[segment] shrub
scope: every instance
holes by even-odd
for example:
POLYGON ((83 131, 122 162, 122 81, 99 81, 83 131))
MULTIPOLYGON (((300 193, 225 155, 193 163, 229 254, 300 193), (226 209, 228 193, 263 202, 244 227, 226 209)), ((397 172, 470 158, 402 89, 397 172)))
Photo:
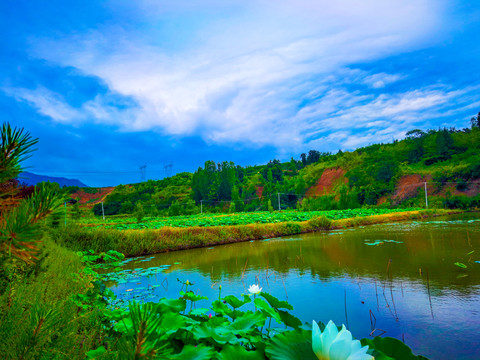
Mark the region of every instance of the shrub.
POLYGON ((319 229, 326 230, 330 229, 332 226, 332 220, 331 220, 324 216, 320 216, 309 220, 308 224, 312 229, 317 230, 319 229))

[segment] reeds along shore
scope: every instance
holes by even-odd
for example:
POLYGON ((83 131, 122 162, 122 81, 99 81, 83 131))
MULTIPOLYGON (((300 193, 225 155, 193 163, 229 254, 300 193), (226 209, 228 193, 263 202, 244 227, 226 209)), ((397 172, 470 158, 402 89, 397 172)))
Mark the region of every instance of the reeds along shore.
POLYGON ((92 249, 97 252, 102 252, 110 250, 115 250, 123 253, 129 257, 186 249, 268 238, 357 226, 418 219, 451 214, 461 212, 457 211, 439 209, 412 211, 352 218, 339 220, 331 220, 325 217, 319 217, 303 222, 289 222, 266 224, 254 224, 230 226, 178 228, 166 227, 160 229, 132 230, 121 230, 98 228, 90 228, 73 225, 52 230, 51 236, 55 242, 76 251, 92 249))

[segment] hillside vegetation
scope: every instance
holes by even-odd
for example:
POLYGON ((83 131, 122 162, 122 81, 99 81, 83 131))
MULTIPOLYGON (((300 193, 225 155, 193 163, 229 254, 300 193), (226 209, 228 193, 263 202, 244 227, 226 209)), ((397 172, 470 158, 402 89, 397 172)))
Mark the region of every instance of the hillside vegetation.
MULTIPOLYGON (((288 162, 272 160, 267 165, 242 167, 226 161, 218 164, 209 160, 194 173, 181 173, 172 177, 135 184, 117 186, 104 200, 103 206, 105 215, 127 214, 176 216, 207 212, 271 211, 281 209, 298 209, 307 211, 345 209, 374 206, 399 207, 425 206, 425 183, 427 184, 429 207, 464 208, 479 206, 480 180, 480 132, 478 120, 474 117, 471 128, 457 130, 453 128, 424 131, 416 130, 408 132, 405 139, 386 144, 376 144, 360 148, 352 152, 324 153, 314 150, 288 162)), ((95 215, 102 215, 102 204, 98 203, 93 208, 95 215)))

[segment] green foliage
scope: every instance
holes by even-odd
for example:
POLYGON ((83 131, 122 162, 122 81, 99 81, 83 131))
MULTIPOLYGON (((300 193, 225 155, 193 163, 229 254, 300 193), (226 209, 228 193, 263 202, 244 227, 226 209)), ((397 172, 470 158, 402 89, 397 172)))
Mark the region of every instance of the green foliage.
POLYGON ((399 340, 394 338, 388 337, 383 338, 381 337, 375 337, 372 339, 362 339, 361 342, 362 346, 368 345, 370 348, 375 350, 374 353, 375 359, 382 360, 389 360, 393 359, 397 360, 429 360, 422 356, 415 356, 409 347, 399 340))
MULTIPOLYGON (((408 210, 408 208, 396 209, 389 209, 374 208, 370 209, 359 209, 337 210, 315 211, 297 211, 267 212, 245 213, 238 213, 227 215, 201 214, 163 218, 151 218, 144 222, 136 225, 133 218, 124 218, 121 224, 117 218, 114 225, 99 226, 106 229, 129 230, 152 229, 160 229, 166 227, 179 227, 184 228, 242 225, 260 223, 266 224, 270 223, 291 222, 299 222, 308 221, 314 218, 321 217, 332 220, 342 219, 359 216, 369 216, 379 214, 395 213, 395 212, 408 210)), ((312 199, 304 199, 303 203, 309 203, 315 201, 319 202, 323 200, 312 199)), ((95 219, 89 219, 90 224, 99 224, 95 219)), ((321 220, 325 225, 327 220, 321 220)))
MULTIPOLYGON (((128 311, 106 313, 110 320, 110 333, 114 336, 107 348, 92 350, 90 354, 96 353, 122 359, 142 358, 187 359, 276 359, 280 360, 302 359, 316 359, 312 346, 312 331, 300 328, 301 322, 291 314, 281 309, 294 310, 287 301, 282 301, 267 293, 262 293, 254 299, 255 311, 243 309, 250 302, 245 295, 243 301, 231 295, 213 302, 210 309, 187 310, 189 301, 193 304, 201 298, 184 298, 187 292, 183 292, 180 300, 186 300, 181 307, 164 307, 171 300, 163 298, 157 303, 140 304, 135 302, 128 304, 128 311), (270 326, 272 319, 276 325, 270 326)), ((362 343, 370 347, 369 352, 382 360, 426 359, 414 356, 408 347, 396 339, 376 337, 372 339, 363 339, 362 343)), ((323 329, 324 325, 320 323, 319 328, 323 329)))
POLYGON ((269 198, 267 205, 268 212, 270 212, 270 213, 274 211, 271 200, 269 198))
POLYGON ((22 128, 12 128, 9 123, 3 123, 0 132, 1 141, 0 146, 0 184, 2 184, 9 180, 16 178, 22 170, 21 163, 30 157, 30 153, 34 150, 32 148, 38 141, 38 139, 34 139, 29 132, 27 132, 22 128))
POLYGON ((442 207, 450 209, 467 209, 476 208, 480 207, 480 195, 473 197, 469 197, 465 195, 449 196, 448 195, 442 199, 442 207))
POLYGON ((72 209, 71 213, 72 219, 76 220, 80 219, 81 215, 81 212, 78 201, 72 205, 72 209))
POLYGON ((302 329, 298 330, 292 331, 279 334, 272 338, 268 343, 265 351, 269 359, 276 360, 318 360, 312 349, 312 336, 311 331, 307 331, 302 329))
POLYGON ((141 223, 145 215, 145 212, 143 207, 140 202, 136 205, 136 209, 134 215, 137 221, 137 223, 141 223))
POLYGON ((81 251, 77 252, 77 255, 80 256, 81 261, 87 266, 94 269, 103 268, 119 267, 121 263, 125 258, 124 254, 121 253, 114 250, 110 250, 96 254, 94 250, 90 250, 86 251, 81 251))
POLYGON ((14 207, 0 218, 0 252, 6 253, 10 256, 14 256, 27 262, 33 261, 38 250, 38 244, 41 237, 38 222, 51 214, 61 206, 62 202, 58 195, 57 190, 53 184, 49 183, 41 183, 36 186, 33 194, 29 197, 21 201, 18 206, 14 207))
MULTIPOLYGON (((277 210, 275 194, 281 193, 281 209, 293 209, 298 202, 300 208, 310 210, 326 210, 355 208, 363 206, 375 206, 381 203, 384 207, 399 201, 394 197, 399 178, 404 175, 419 174, 425 177, 436 173, 445 174, 445 168, 457 168, 449 176, 449 181, 467 182, 480 177, 480 163, 477 155, 480 150, 480 129, 475 127, 461 130, 449 129, 430 130, 426 133, 418 129, 407 132, 405 140, 395 141, 389 144, 376 144, 358 149, 352 152, 339 152, 334 155, 313 150, 301 155, 301 160, 292 159, 288 162, 282 163, 277 160, 273 160, 264 165, 241 167, 229 162, 216 163, 209 160, 193 174, 184 173, 158 181, 148 181, 144 183, 118 186, 105 200, 105 214, 110 216, 116 214, 132 214, 135 210, 135 205, 141 203, 147 215, 174 216, 198 213, 200 203, 203 199, 203 212, 217 213, 268 210, 268 200, 272 201, 272 207, 277 210), (302 199, 307 190, 317 183, 326 169, 340 169, 346 172, 345 177, 349 183, 344 187, 334 183, 326 197, 317 201, 302 199), (229 201, 235 202, 235 209, 231 208, 229 201)), ((94 208, 94 212, 97 216, 101 215, 101 207, 97 204, 94 208)))
POLYGON ((96 274, 83 270, 79 258, 73 253, 56 245, 47 239, 42 244, 42 250, 35 266, 25 267, 25 271, 9 281, 5 288, 0 290, 0 335, 2 339, 0 343, 0 352, 3 359, 55 359, 59 358, 84 359, 87 351, 98 346, 104 335, 102 328, 106 319, 102 316, 107 301, 98 302, 94 306, 87 306, 88 301, 97 297, 104 299, 104 295, 92 283, 96 278, 96 274), (76 302, 77 296, 91 294, 91 296, 85 298, 85 308, 79 308, 76 302))
POLYGON ((310 226, 314 229, 318 229, 327 230, 331 228, 332 226, 332 220, 324 216, 320 216, 310 219, 308 222, 309 226, 310 226))

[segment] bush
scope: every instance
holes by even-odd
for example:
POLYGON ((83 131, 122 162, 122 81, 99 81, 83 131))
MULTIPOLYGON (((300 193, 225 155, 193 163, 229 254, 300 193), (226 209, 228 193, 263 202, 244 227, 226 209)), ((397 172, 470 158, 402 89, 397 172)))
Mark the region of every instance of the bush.
POLYGON ((448 197, 443 200, 443 207, 450 209, 467 209, 472 207, 472 199, 466 196, 462 195, 457 195, 459 196, 452 196, 448 197))
POLYGON ((332 220, 331 220, 324 216, 320 216, 309 220, 308 224, 312 229, 317 230, 319 229, 326 230, 330 229, 332 226, 332 220))
POLYGON ((142 221, 145 216, 145 212, 143 207, 141 203, 137 203, 136 208, 134 215, 138 223, 142 222, 142 221))

